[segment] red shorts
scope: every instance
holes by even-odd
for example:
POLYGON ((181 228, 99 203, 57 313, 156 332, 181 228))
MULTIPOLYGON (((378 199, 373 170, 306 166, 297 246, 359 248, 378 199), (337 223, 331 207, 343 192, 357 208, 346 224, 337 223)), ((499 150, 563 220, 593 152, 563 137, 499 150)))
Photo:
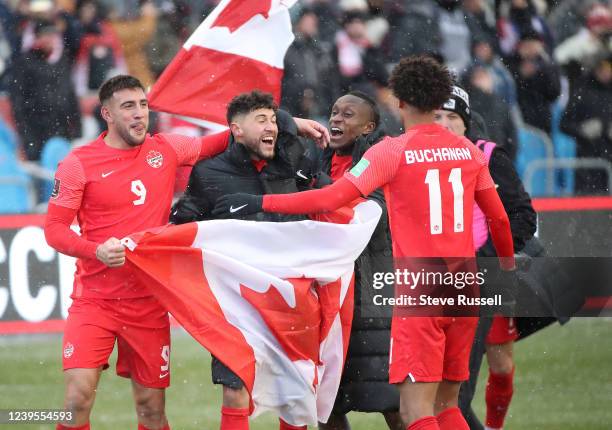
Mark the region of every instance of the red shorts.
POLYGON ((155 388, 169 387, 170 329, 168 314, 153 297, 135 298, 136 299, 105 300, 81 298, 74 300, 69 310, 63 340, 63 369, 80 368, 109 368, 108 359, 112 352, 116 340, 118 348, 116 371, 118 375, 129 378, 146 387, 155 388))
POLYGON ((389 383, 402 383, 408 378, 413 382, 438 382, 443 380, 462 381, 469 379, 469 358, 478 320, 476 317, 394 317, 392 321, 391 336, 390 372, 389 383))
POLYGON ((515 319, 512 317, 494 316, 492 324, 486 338, 486 344, 493 345, 501 345, 518 339, 518 332, 516 328, 515 319))

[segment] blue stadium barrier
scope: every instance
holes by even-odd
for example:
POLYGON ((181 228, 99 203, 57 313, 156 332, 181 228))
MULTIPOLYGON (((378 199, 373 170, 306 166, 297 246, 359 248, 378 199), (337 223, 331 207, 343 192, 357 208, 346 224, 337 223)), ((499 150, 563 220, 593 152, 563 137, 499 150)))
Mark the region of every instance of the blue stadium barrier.
POLYGON ((12 129, 0 118, 0 145, 5 147, 13 151, 17 150, 17 142, 16 137, 12 129))
MULTIPOLYGON (((71 146, 70 142, 66 139, 61 137, 52 137, 44 145, 41 153, 40 166, 54 173, 56 170, 59 162, 64 159, 69 152, 70 152, 71 146)), ((43 194, 44 198, 43 201, 47 201, 51 194, 53 187, 53 181, 48 180, 44 182, 43 194)))
MULTIPOLYGON (((553 104, 552 113, 552 139, 554 150, 555 158, 576 158, 576 143, 575 139, 560 131, 560 125, 561 119, 565 108, 558 102, 553 104)), ((558 169, 555 174, 556 193, 562 195, 573 195, 575 186, 575 169, 558 169)))
POLYGON ((20 167, 14 150, 3 144, 0 147, 0 213, 7 214, 30 212, 33 208, 31 196, 32 182, 30 176, 20 167))
MULTIPOLYGON (((515 163, 517 171, 521 179, 525 180, 525 172, 529 163, 535 160, 545 159, 554 157, 554 150, 549 138, 544 132, 536 128, 525 125, 518 128, 518 149, 515 163)), ((547 194, 547 181, 555 180, 547 176, 549 173, 545 171, 538 171, 531 179, 532 183, 526 185, 532 192, 532 196, 543 196, 547 194)))

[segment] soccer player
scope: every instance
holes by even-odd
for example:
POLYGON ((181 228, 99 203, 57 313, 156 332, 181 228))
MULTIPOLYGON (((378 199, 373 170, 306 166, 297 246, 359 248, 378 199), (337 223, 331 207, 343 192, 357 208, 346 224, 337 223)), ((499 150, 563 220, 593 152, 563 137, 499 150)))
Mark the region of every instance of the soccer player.
MULTIPOLYGON (((489 369, 489 374, 486 390, 486 430, 497 430, 502 428, 512 398, 514 369, 513 354, 513 343, 519 337, 514 318, 495 315, 491 322, 489 318, 481 318, 480 324, 490 328, 485 339, 479 339, 480 327, 477 333, 472 352, 470 382, 461 388, 460 404, 468 421, 477 421, 470 406, 475 389, 482 356, 482 347, 479 342, 485 341, 485 347, 489 369)), ((489 164, 491 175, 498 187, 499 194, 510 220, 515 252, 521 251, 527 241, 531 239, 536 229, 536 213, 510 158, 505 151, 494 143, 482 139, 477 130, 470 130, 475 145, 482 150, 489 164)), ((435 113, 435 121, 457 135, 465 136, 469 127, 476 128, 472 121, 472 115, 478 115, 470 110, 469 95, 461 88, 455 85, 451 98, 435 113)), ((488 227, 481 211, 475 207, 474 214, 474 243, 478 256, 488 256, 493 255, 488 244, 488 227)), ((482 427, 479 422, 471 425, 482 427)))
MULTIPOLYGON (((131 379, 139 429, 169 429, 165 413, 165 391, 170 379, 170 333, 167 313, 144 286, 138 283, 125 263, 125 249, 118 239, 134 232, 166 224, 169 214, 177 166, 192 165, 199 159, 210 157, 226 150, 229 132, 201 138, 167 134, 148 135, 149 110, 143 86, 135 77, 121 75, 110 79, 100 87, 101 115, 109 127, 96 140, 71 152, 59 165, 45 223, 45 235, 48 243, 59 252, 78 258, 72 299, 63 339, 63 366, 65 378, 65 407, 73 412, 75 419, 70 425, 81 430, 90 429, 89 419, 101 371, 108 367, 108 360, 116 340, 118 347, 117 374, 131 379), (76 215, 80 226, 81 237, 69 228, 76 215)), ((328 131, 310 121, 300 120, 297 127, 305 133, 326 140, 328 131)), ((57 429, 72 428, 59 423, 57 429)))
MULTIPOLYGON (((467 140, 434 123, 435 110, 444 104, 451 95, 452 78, 447 68, 428 56, 403 58, 391 74, 390 85, 399 102, 406 133, 396 138, 386 138, 366 152, 360 162, 335 183, 323 189, 294 194, 257 196, 237 194, 220 198, 213 212, 227 216, 231 208, 247 212, 261 210, 284 213, 313 213, 334 210, 361 196, 365 196, 384 185, 393 243, 393 254, 396 260, 407 257, 474 257, 472 230, 472 211, 475 200, 487 217, 493 240, 503 269, 513 271, 515 267, 513 247, 508 218, 497 194, 482 153, 467 140)), ((469 428, 456 404, 461 381, 468 379, 468 359, 477 319, 473 317, 403 317, 394 315, 391 332, 390 382, 398 385, 400 392, 400 415, 409 430, 463 430, 469 428)))
MULTIPOLYGON (((390 430, 404 429, 399 413, 399 393, 396 387, 388 382, 391 309, 372 305, 372 293, 381 291, 373 290, 373 273, 384 273, 393 271, 393 263, 391 255, 391 242, 386 208, 383 191, 378 189, 367 197, 381 206, 383 213, 369 243, 355 263, 355 308, 345 366, 332 412, 327 422, 319 424, 319 430, 350 430, 347 414, 351 411, 382 413, 390 430)), ((322 169, 333 181, 340 180, 346 172, 356 165, 367 150, 386 136, 382 125, 378 106, 370 96, 360 91, 352 91, 337 99, 332 107, 329 122, 331 138, 329 147, 322 154, 322 169)))

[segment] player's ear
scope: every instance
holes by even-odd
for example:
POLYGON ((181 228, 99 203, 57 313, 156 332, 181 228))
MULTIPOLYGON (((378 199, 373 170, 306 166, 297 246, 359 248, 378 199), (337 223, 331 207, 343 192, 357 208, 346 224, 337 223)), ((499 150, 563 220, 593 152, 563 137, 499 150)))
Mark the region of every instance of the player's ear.
POLYGON ((241 137, 243 133, 241 127, 236 123, 232 122, 230 125, 230 130, 234 138, 239 137, 241 137))
POLYGON ((101 108, 101 115, 103 119, 107 122, 112 122, 112 118, 110 114, 110 112, 108 108, 105 104, 102 104, 100 110, 101 108))
POLYGON ((372 132, 376 129, 376 125, 373 121, 369 121, 364 127, 362 134, 366 135, 371 133, 372 132))

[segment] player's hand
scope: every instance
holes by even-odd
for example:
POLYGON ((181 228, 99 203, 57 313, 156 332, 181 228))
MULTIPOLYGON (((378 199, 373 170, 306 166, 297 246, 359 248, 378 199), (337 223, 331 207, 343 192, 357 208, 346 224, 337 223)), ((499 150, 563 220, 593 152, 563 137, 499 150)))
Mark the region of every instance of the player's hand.
POLYGON ((233 218, 240 217, 255 213, 262 212, 263 197, 261 196, 242 193, 235 193, 222 196, 216 200, 216 204, 212 212, 213 216, 220 218, 233 218))
POLYGON ((97 259, 109 267, 117 267, 122 266, 125 262, 125 247, 121 243, 119 239, 112 237, 105 242, 99 245, 96 250, 96 255, 97 259))
POLYGON ((293 119, 297 125, 299 135, 314 140, 321 149, 325 149, 328 145, 330 141, 330 134, 328 129, 324 126, 316 121, 308 119, 294 117, 293 119))

